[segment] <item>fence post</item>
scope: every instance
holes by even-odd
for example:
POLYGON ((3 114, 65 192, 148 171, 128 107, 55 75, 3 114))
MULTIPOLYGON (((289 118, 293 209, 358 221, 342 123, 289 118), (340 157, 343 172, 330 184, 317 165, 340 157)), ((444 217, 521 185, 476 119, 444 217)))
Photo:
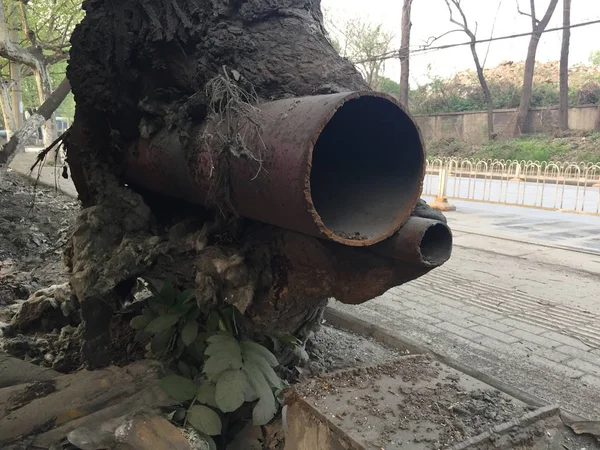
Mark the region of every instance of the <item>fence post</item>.
POLYGON ((446 195, 447 186, 448 178, 448 169, 449 163, 441 165, 438 178, 438 188, 437 195, 433 202, 429 204, 431 208, 441 211, 452 211, 457 210, 455 206, 448 203, 446 195))

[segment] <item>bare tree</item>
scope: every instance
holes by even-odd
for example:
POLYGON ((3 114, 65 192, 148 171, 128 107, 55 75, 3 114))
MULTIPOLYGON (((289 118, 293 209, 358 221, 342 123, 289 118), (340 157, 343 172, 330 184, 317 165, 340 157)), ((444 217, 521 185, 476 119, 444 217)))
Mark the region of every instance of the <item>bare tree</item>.
POLYGON ((412 0, 404 0, 402 11, 401 40, 400 57, 400 65, 401 69, 400 80, 400 92, 399 99, 400 103, 406 107, 408 107, 409 88, 409 56, 410 34, 412 25, 411 20, 411 12, 412 0))
POLYGON ((332 31, 330 41, 339 54, 349 60, 354 64, 370 87, 375 90, 379 90, 381 77, 385 67, 385 59, 379 56, 389 51, 394 35, 383 30, 382 25, 375 25, 359 19, 348 20, 342 26, 338 26, 326 16, 326 27, 332 31))
MULTIPOLYGON (((50 68, 52 64, 68 59, 69 39, 75 24, 82 15, 79 0, 66 0, 62 2, 58 2, 51 0, 38 0, 34 5, 26 0, 17 0, 18 8, 11 8, 11 17, 6 16, 3 0, 0 0, 0 57, 6 58, 15 67, 19 64, 27 67, 36 80, 39 101, 42 105, 52 94, 52 81, 50 73, 50 68), (17 21, 20 25, 24 40, 29 46, 23 46, 19 44, 12 29, 17 21)), ((51 119, 45 123, 43 127, 45 144, 49 145, 56 139, 56 123, 51 119)), ((14 119, 19 112, 20 101, 13 96, 13 101, 10 110, 14 119)), ((12 70, 12 85, 13 95, 18 83, 17 74, 12 70)), ((15 126, 19 126, 19 121, 12 119, 15 126)), ((8 110, 3 110, 3 115, 7 116, 8 110)), ((3 108, 6 102, 2 102, 3 108)))
POLYGON ((24 148, 25 143, 54 113, 71 90, 70 82, 65 78, 35 113, 30 116, 24 123, 22 127, 16 132, 0 152, 0 165, 4 164, 8 165, 20 150, 24 148))
POLYGON ((541 20, 538 20, 536 15, 535 0, 530 0, 530 13, 526 13, 520 9, 517 1, 518 12, 531 18, 532 32, 528 48, 524 71, 523 86, 519 107, 516 114, 512 131, 512 135, 516 137, 521 133, 524 128, 530 106, 532 95, 534 71, 535 69, 535 58, 539 41, 551 18, 559 0, 550 0, 549 4, 545 13, 541 20))
POLYGON ((570 26, 571 0, 563 0, 563 28, 561 51, 560 68, 559 77, 560 75, 559 85, 560 89, 559 106, 559 127, 561 131, 566 131, 569 129, 568 116, 568 67, 570 36, 570 26))
POLYGON ((475 31, 473 32, 470 28, 465 14, 462 8, 460 0, 445 0, 450 16, 450 22, 460 27, 460 29, 470 38, 470 48, 475 65, 479 82, 483 92, 487 107, 487 127, 488 139, 491 140, 494 138, 493 104, 490 90, 484 75, 483 66, 479 59, 476 48, 476 40, 477 24, 475 24, 475 31), (460 19, 455 19, 453 12, 453 6, 459 14, 460 19))

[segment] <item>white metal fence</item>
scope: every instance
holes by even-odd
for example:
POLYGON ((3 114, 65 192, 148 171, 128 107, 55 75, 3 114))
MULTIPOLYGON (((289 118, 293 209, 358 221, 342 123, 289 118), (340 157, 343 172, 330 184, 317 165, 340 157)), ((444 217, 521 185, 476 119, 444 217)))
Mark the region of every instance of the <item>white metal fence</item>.
POLYGON ((424 184, 423 194, 454 199, 511 205, 594 214, 600 214, 600 164, 584 163, 559 163, 551 162, 454 158, 429 158, 427 162, 427 172, 424 184), (446 169, 445 175, 441 169, 446 169))

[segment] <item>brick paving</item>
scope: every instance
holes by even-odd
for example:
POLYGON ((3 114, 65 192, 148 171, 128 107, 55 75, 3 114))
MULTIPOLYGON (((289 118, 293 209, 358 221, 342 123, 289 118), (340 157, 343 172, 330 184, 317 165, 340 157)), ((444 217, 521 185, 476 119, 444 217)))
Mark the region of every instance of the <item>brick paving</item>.
POLYGON ((543 248, 544 258, 536 258, 536 254, 542 250, 533 244, 517 243, 483 237, 478 247, 474 235, 457 235, 453 257, 446 265, 417 280, 391 290, 379 298, 358 306, 348 306, 332 301, 331 306, 383 327, 390 333, 427 347, 550 403, 557 403, 567 410, 590 419, 600 419, 600 274, 579 271, 579 267, 586 264, 585 260, 578 261, 575 252, 567 258, 556 252, 556 262, 550 261, 553 249, 543 248), (571 268, 569 261, 577 261, 571 268), (497 246, 503 253, 495 252, 497 246))

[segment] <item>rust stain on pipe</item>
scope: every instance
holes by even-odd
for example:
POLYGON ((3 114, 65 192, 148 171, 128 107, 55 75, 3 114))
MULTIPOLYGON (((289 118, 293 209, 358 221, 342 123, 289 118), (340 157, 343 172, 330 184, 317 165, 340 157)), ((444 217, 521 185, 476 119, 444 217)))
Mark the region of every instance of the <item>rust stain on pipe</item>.
POLYGON ((382 256, 430 268, 434 268, 442 265, 450 258, 452 250, 452 234, 450 229, 446 224, 435 220, 417 217, 411 217, 393 236, 373 246, 370 250, 382 256))
POLYGON ((450 229, 446 224, 435 220, 417 217, 411 217, 393 236, 373 246, 370 250, 382 256, 430 268, 434 268, 443 264, 450 258, 452 250, 452 234, 450 229))
MULTIPOLYGON (((247 133, 243 143, 256 155, 261 155, 261 162, 245 157, 230 157, 228 170, 232 203, 241 216, 352 246, 368 246, 384 240, 396 232, 408 219, 421 193, 425 162, 424 150, 419 130, 414 121, 390 96, 372 92, 352 92, 336 94, 287 99, 261 104, 259 115, 261 133, 247 133)), ((202 133, 217 131, 201 126, 196 129, 190 148, 183 148, 176 132, 163 131, 149 140, 140 139, 128 153, 127 181, 148 189, 210 207, 208 193, 216 187, 214 149, 203 148, 202 133)), ((248 119, 238 118, 238 130, 248 130, 248 119)))

